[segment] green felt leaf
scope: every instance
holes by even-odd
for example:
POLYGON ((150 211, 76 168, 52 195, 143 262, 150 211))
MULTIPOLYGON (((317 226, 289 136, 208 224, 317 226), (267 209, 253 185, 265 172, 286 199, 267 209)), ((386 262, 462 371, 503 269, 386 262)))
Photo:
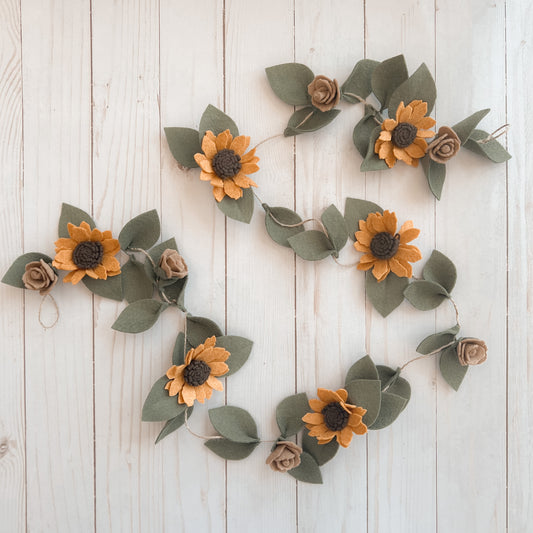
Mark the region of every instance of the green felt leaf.
POLYGON ((389 168, 384 160, 379 158, 378 154, 376 154, 374 149, 376 141, 380 134, 381 130, 381 126, 378 125, 373 129, 368 142, 368 146, 367 153, 360 167, 361 172, 374 171, 386 170, 389 168))
POLYGON ((92 229, 97 226, 90 215, 84 211, 76 207, 69 204, 64 203, 63 202, 58 227, 58 234, 60 238, 67 238, 70 236, 68 232, 68 222, 78 226, 84 221, 88 223, 92 229))
POLYGON ((365 281, 366 293, 368 298, 376 310, 385 318, 402 303, 404 298, 404 292, 409 283, 407 278, 397 276, 391 272, 383 281, 378 282, 371 271, 366 272, 365 281))
POLYGON ((354 128, 352 137, 354 144, 362 157, 365 158, 368 152, 370 138, 378 123, 376 119, 383 120, 381 114, 374 108, 371 105, 365 104, 365 114, 362 118, 356 125, 354 128))
MULTIPOLYGON (((179 252, 175 239, 171 238, 155 246, 148 251, 149 255, 156 267, 156 271, 154 271, 152 264, 148 259, 144 262, 144 266, 146 273, 153 283, 156 283, 157 278, 164 276, 164 272, 159 267, 161 256, 166 249, 171 249, 179 252)), ((175 279, 167 280, 159 278, 158 285, 162 287, 175 283, 175 279)))
POLYGON ((249 456, 254 450, 258 446, 259 442, 245 443, 234 442, 227 439, 210 439, 203 444, 217 455, 226 460, 242 460, 249 456))
POLYGON ((420 67, 405 81, 399 86, 396 89, 391 96, 388 107, 388 111, 389 117, 394 118, 399 105, 403 100, 405 107, 414 100, 422 100, 428 104, 427 111, 428 116, 433 109, 437 95, 436 86, 432 75, 424 62, 420 67))
POLYGON ((339 252, 344 246, 348 238, 348 233, 343 215, 339 211, 336 206, 332 204, 322 214, 321 219, 328 233, 329 238, 336 252, 339 252))
POLYGON ((378 371, 370 355, 367 355, 355 362, 347 373, 345 381, 346 384, 354 380, 358 379, 371 380, 375 380, 379 379, 378 371))
POLYGON ((253 342, 246 338, 238 336, 219 336, 216 341, 216 345, 225 349, 231 353, 230 357, 225 361, 230 370, 222 377, 227 377, 238 371, 248 359, 253 346, 253 342))
POLYGON ((3 277, 1 282, 19 288, 25 288, 22 278, 25 272, 25 265, 34 261, 39 261, 42 259, 49 264, 52 265, 52 258, 44 254, 37 252, 29 252, 18 257, 9 268, 3 277))
POLYGON ((331 242, 328 238, 322 231, 314 230, 308 230, 294 235, 287 239, 291 247, 297 255, 306 260, 313 261, 320 260, 331 255, 335 251, 331 242))
POLYGON ((436 199, 440 200, 441 197, 446 175, 446 166, 447 165, 433 161, 427 154, 422 159, 422 166, 429 186, 432 193, 436 199))
POLYGON ((411 388, 409 382, 400 376, 398 370, 395 370, 387 366, 381 365, 377 365, 378 373, 382 389, 387 387, 387 391, 403 398, 406 400, 406 406, 409 401, 411 396, 411 388))
POLYGON ((487 138, 489 134, 482 130, 474 129, 470 136, 463 146, 467 149, 485 157, 496 163, 502 163, 510 159, 511 156, 507 150, 495 139, 491 139, 490 141, 482 143, 478 142, 487 138))
POLYGON ((122 273, 120 275, 109 277, 105 280, 99 279, 95 279, 85 276, 82 280, 84 284, 92 293, 110 299, 118 301, 122 301, 124 297, 123 294, 122 273))
POLYGON ((229 116, 222 111, 212 105, 208 105, 201 118, 199 128, 199 140, 201 144, 207 130, 208 131, 212 131, 214 135, 217 135, 228 129, 234 137, 240 135, 236 124, 229 116))
POLYGON ((355 241, 355 234, 359 229, 359 221, 367 218, 370 213, 383 213, 383 209, 375 203, 366 200, 350 198, 347 198, 345 204, 345 210, 344 217, 348 233, 351 239, 355 241))
POLYGON ((462 145, 464 145, 480 121, 489 113, 490 109, 489 108, 478 111, 452 127, 452 128, 458 136, 460 140, 462 145))
POLYGON ((237 200, 233 199, 228 196, 224 197, 221 202, 216 202, 217 207, 228 217, 241 222, 248 223, 251 221, 254 209, 254 195, 252 189, 248 188, 243 190, 243 196, 237 200))
POLYGON ((215 429, 224 437, 232 442, 247 443, 259 442, 256 425, 251 415, 245 410, 241 408, 233 406, 223 406, 208 410, 210 420, 215 429))
POLYGON ((378 417, 372 425, 373 426, 368 426, 368 429, 375 430, 383 429, 393 423, 406 406, 408 402, 402 397, 387 391, 388 392, 382 392, 381 397, 381 406, 378 417))
POLYGON ((336 454, 339 448, 339 444, 335 438, 327 444, 318 444, 318 440, 314 437, 309 436, 308 430, 304 430, 302 434, 302 447, 303 451, 311 455, 318 465, 321 466, 333 458, 336 454))
MULTIPOLYGON (((155 444, 178 429, 184 424, 185 420, 185 409, 184 411, 172 419, 168 420, 156 439, 155 444)), ((193 405, 187 409, 187 415, 189 419, 193 410, 193 405)), ((174 401, 177 397, 173 397, 174 401)))
POLYGON ((302 222, 301 217, 295 212, 289 209, 282 207, 270 207, 266 204, 262 204, 265 211, 265 225, 268 233, 275 242, 286 247, 290 247, 288 240, 288 238, 304 231, 303 225, 295 227, 287 228, 279 225, 274 219, 284 224, 298 224, 302 222))
POLYGON ((355 405, 365 408, 367 411, 363 418, 363 422, 369 427, 373 424, 379 415, 381 403, 381 380, 357 379, 346 383, 345 387, 349 396, 349 403, 355 405))
POLYGON ((420 280, 411 282, 405 289, 404 294, 405 298, 416 308, 423 311, 432 310, 439 306, 445 299, 449 297, 446 289, 439 284, 432 281, 420 280))
POLYGON ((172 364, 178 366, 184 364, 185 356, 186 355, 185 350, 185 336, 183 332, 180 332, 177 337, 175 343, 173 351, 172 360, 172 364))
POLYGON ((350 95, 355 95, 364 100, 372 91, 371 80, 372 74, 379 62, 368 59, 364 59, 357 62, 348 78, 343 84, 340 89, 342 98, 347 101, 354 104, 360 103, 360 100, 350 95))
POLYGON ((183 311, 186 311, 184 305, 184 299, 185 289, 188 282, 188 276, 180 279, 175 279, 174 283, 170 284, 165 284, 163 291, 167 298, 172 302, 176 302, 178 307, 183 311))
POLYGON ((311 454, 303 451, 300 457, 301 461, 299 466, 288 471, 288 474, 300 481, 315 484, 322 484, 322 476, 318 464, 311 454))
POLYGON ((454 390, 458 390, 468 370, 468 366, 463 366, 460 364, 455 345, 447 348, 442 352, 439 363, 440 370, 442 375, 447 382, 454 390))
POLYGON ((425 355, 430 353, 435 352, 440 348, 454 341, 456 336, 460 329, 458 325, 457 325, 449 329, 435 334, 430 335, 423 340, 418 346, 416 350, 419 353, 425 355))
POLYGON ((158 379, 153 386, 144 403, 142 411, 142 421, 163 421, 173 419, 184 412, 186 405, 178 403, 178 396, 171 397, 168 392, 164 387, 169 380, 165 375, 158 379))
POLYGON ((265 69, 269 83, 275 93, 281 100, 290 105, 308 105, 311 101, 311 97, 308 93, 308 85, 314 80, 314 73, 306 66, 299 63, 287 63, 269 67, 265 69))
POLYGON ((284 132, 285 137, 293 136, 304 133, 315 131, 324 127, 334 120, 334 119, 341 111, 337 109, 333 109, 323 112, 311 106, 308 106, 293 113, 288 122, 287 127, 284 132))
POLYGON ((296 434, 303 428, 305 424, 302 420, 302 418, 306 413, 310 412, 307 395, 304 393, 299 393, 286 398, 279 403, 276 409, 276 420, 282 436, 286 438, 296 434))
POLYGON ((194 155, 198 153, 202 153, 200 140, 199 139, 199 131, 189 128, 177 127, 166 127, 164 130, 171 153, 178 163, 187 168, 199 167, 194 158, 194 155))
POLYGON ((205 342, 205 340, 212 336, 219 337, 223 335, 221 330, 216 323, 211 320, 210 319, 198 316, 189 316, 186 318, 187 326, 187 341, 191 346, 195 347, 205 342))
POLYGON ((404 56, 398 55, 382 62, 375 67, 372 73, 371 79, 371 83, 374 94, 382 105, 381 110, 388 108, 389 101, 392 95, 397 88, 408 79, 408 72, 404 56))
POLYGON ((433 250, 432 254, 424 266, 422 274, 424 279, 428 281, 432 281, 444 287, 448 293, 451 293, 455 285, 457 277, 457 272, 454 263, 446 256, 437 250, 433 250))
POLYGON ((150 329, 156 322, 162 312, 170 306, 166 303, 151 299, 144 299, 135 301, 126 307, 121 313, 112 326, 112 329, 127 333, 139 333, 150 329))
POLYGON ((146 273, 143 263, 138 262, 134 257, 130 257, 126 264, 122 265, 121 270, 124 297, 128 303, 132 303, 137 300, 148 299, 152 298, 153 294, 153 287, 152 282, 146 273))
POLYGON ((154 245, 160 235, 160 219, 156 209, 154 209, 137 216, 130 220, 123 228, 120 233, 118 238, 120 245, 123 250, 130 248, 138 248, 147 249, 154 245))

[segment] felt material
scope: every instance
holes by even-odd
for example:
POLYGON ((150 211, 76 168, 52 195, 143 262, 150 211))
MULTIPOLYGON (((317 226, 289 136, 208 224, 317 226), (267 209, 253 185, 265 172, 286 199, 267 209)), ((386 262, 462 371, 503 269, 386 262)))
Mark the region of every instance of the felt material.
POLYGON ((254 450, 258 446, 259 442, 247 443, 239 443, 226 439, 210 439, 203 444, 217 455, 226 460, 242 460, 249 456, 254 450))
POLYGON ((434 162, 445 164, 458 153, 461 145, 460 139, 454 131, 454 130, 447 126, 443 126, 439 128, 436 138, 428 145, 427 154, 431 160, 436 161, 434 162))
POLYGON ((437 200, 441 200, 442 190, 444 185, 446 174, 446 168, 445 164, 439 163, 433 160, 426 154, 421 160, 422 166, 430 189, 432 193, 437 200))
POLYGON ((128 221, 121 231, 118 238, 122 250, 126 250, 129 248, 138 248, 147 249, 155 244, 160 235, 160 220, 157 212, 155 209, 141 214, 128 221))
POLYGON ((230 353, 230 357, 225 361, 229 368, 228 372, 223 377, 227 377, 238 371, 248 359, 253 346, 253 342, 246 338, 238 336, 219 336, 216 340, 217 346, 224 348, 230 353))
POLYGON ((399 371, 383 365, 377 365, 377 368, 382 389, 388 386, 387 391, 397 395, 405 399, 407 403, 409 402, 411 395, 411 388, 409 382, 399 375, 399 371))
POLYGON ((296 111, 290 118, 287 127, 284 131, 284 136, 287 137, 309 132, 315 131, 324 127, 334 120, 335 117, 340 113, 340 109, 333 109, 324 112, 320 111, 313 107, 309 106, 296 111), (312 115, 308 118, 307 118, 310 114, 312 115))
POLYGON ((322 231, 314 230, 308 230, 288 238, 288 241, 291 247, 298 256, 306 260, 313 261, 321 260, 331 255, 335 251, 331 242, 322 231))
POLYGON ((2 278, 1 282, 12 286, 24 289, 25 287, 22 278, 25 272, 25 266, 31 262, 43 260, 49 264, 52 264, 52 258, 44 254, 36 252, 29 252, 18 257, 9 268, 2 278))
POLYGON ((383 209, 375 203, 366 200, 350 198, 346 198, 344 217, 348 233, 351 239, 355 241, 355 233, 360 230, 359 223, 361 220, 365 221, 370 213, 383 213, 383 209))
POLYGON ((152 298, 153 294, 153 287, 152 282, 146 273, 143 263, 138 262, 134 257, 132 257, 121 267, 122 273, 122 280, 124 297, 128 303, 132 303, 137 300, 148 299, 152 298))
POLYGON ((183 257, 175 250, 171 249, 165 249, 160 258, 159 266, 164 273, 167 279, 184 279, 188 274, 188 268, 183 257))
POLYGON ((368 354, 354 363, 347 373, 345 381, 346 384, 354 380, 362 379, 367 380, 378 380, 379 378, 378 372, 375 364, 370 356, 368 354))
MULTIPOLYGON (((168 420, 162 429, 155 441, 155 444, 178 429, 184 424, 185 420, 185 409, 184 411, 172 419, 168 420)), ((189 419, 193 411, 193 407, 192 406, 187 409, 187 415, 189 419)))
POLYGON ((388 392, 382 392, 381 397, 381 406, 378 417, 372 425, 367 429, 374 430, 382 429, 393 423, 407 405, 407 400, 397 395, 387 391, 388 392))
POLYGON ((276 409, 276 418, 277 424, 283 439, 285 439, 299 432, 305 425, 301 418, 310 411, 307 394, 303 393, 299 393, 286 398, 279 403, 276 409))
POLYGON ((311 97, 311 104, 322 112, 328 111, 334 108, 338 103, 340 99, 340 94, 339 85, 336 79, 332 80, 324 75, 317 75, 314 79, 308 86, 308 92, 311 97))
POLYGON ((368 298, 371 302, 376 310, 384 317, 388 316, 392 312, 403 302, 404 296, 404 291, 409 283, 408 279, 404 277, 399 277, 391 271, 384 280, 379 283, 371 272, 367 272, 365 280, 366 293, 368 298))
POLYGON ((238 127, 230 117, 220 110, 210 104, 205 110, 200 120, 199 131, 199 139, 200 143, 203 141, 206 131, 210 131, 215 135, 217 135, 229 128, 230 133, 235 137, 239 135, 238 127))
POLYGON ((448 293, 451 293, 455 285, 457 277, 457 273, 456 268, 452 261, 446 256, 437 250, 434 250, 425 265, 422 274, 424 279, 428 281, 432 281, 444 287, 448 293))
POLYGON ((371 79, 372 73, 378 64, 380 63, 376 61, 368 59, 364 59, 357 62, 351 73, 341 87, 341 95, 343 99, 350 103, 355 104, 360 103, 360 100, 346 93, 354 94, 364 99, 372 93, 371 79))
POLYGON ((367 411, 363 416, 363 422, 369 427, 374 423, 377 418, 380 411, 381 401, 381 380, 357 379, 346 383, 345 388, 348 393, 348 403, 363 407, 367 411))
POLYGON ((270 85, 275 93, 281 100, 290 105, 307 105, 311 103, 311 97, 308 92, 308 85, 314 80, 314 74, 307 66, 297 63, 287 63, 266 68, 265 70, 270 85))
POLYGON ((183 332, 180 332, 177 337, 175 343, 172 356, 172 364, 176 366, 184 365, 185 355, 185 336, 183 332))
POLYGON ((191 346, 195 347, 203 343, 208 338, 212 336, 221 337, 223 334, 221 330, 216 323, 209 319, 197 316, 189 316, 186 318, 187 324, 187 341, 191 346))
POLYGON ((317 438, 309 436, 308 430, 304 430, 302 434, 302 445, 303 451, 311 455, 318 465, 321 466, 333 458, 336 454, 339 448, 339 444, 335 439, 326 444, 319 444, 317 438))
POLYGON ((277 441, 276 445, 266 460, 266 464, 270 466, 272 470, 279 472, 285 472, 299 466, 301 462, 300 457, 303 450, 296 443, 289 441, 277 441))
POLYGON ((171 285, 165 286, 164 291, 165 295, 172 301, 176 301, 178 308, 184 312, 186 312, 184 301, 185 289, 187 285, 188 281, 188 275, 187 277, 180 279, 175 280, 171 285))
POLYGON ((301 217, 295 212, 289 209, 282 207, 271 207, 266 204, 261 205, 265 211, 265 223, 266 229, 271 238, 277 243, 286 247, 290 247, 288 240, 288 238, 304 231, 303 225, 295 227, 287 228, 279 225, 270 215, 271 214, 280 222, 284 224, 297 224, 303 221, 301 217))
POLYGON ((167 280, 165 279, 165 275, 161 268, 158 266, 160 262, 162 253, 168 249, 172 249, 178 251, 178 247, 174 238, 171 238, 153 247, 148 253, 154 264, 157 265, 155 271, 150 261, 148 260, 144 261, 144 266, 147 276, 155 283, 157 280, 157 284, 162 287, 169 285, 175 282, 175 279, 167 280))
POLYGON ((212 424, 219 434, 232 442, 245 443, 254 443, 259 441, 255 422, 249 413, 244 409, 233 406, 223 406, 209 410, 209 417, 212 424))
POLYGON ((348 233, 343 215, 339 211, 336 206, 332 204, 322 214, 321 219, 328 233, 329 238, 336 252, 338 252, 343 248, 347 241, 348 237, 348 233))
POLYGON ((94 279, 86 276, 81 280, 87 288, 93 293, 100 296, 117 301, 122 301, 124 297, 123 292, 122 275, 120 274, 116 276, 110 277, 106 280, 98 279, 94 279))
POLYGON ((220 202, 216 202, 217 207, 228 217, 241 222, 248 223, 251 221, 254 209, 254 195, 252 190, 250 188, 242 190, 244 196, 235 200, 226 195, 220 202))
POLYGON ((92 230, 96 225, 94 221, 90 215, 84 211, 76 207, 69 204, 63 203, 62 206, 58 227, 58 236, 61 238, 69 238, 70 236, 68 230, 68 223, 78 226, 84 221, 88 223, 92 230))
POLYGON ((450 343, 450 342, 454 341, 456 335, 459 331, 459 326, 457 325, 442 332, 430 335, 423 340, 418 346, 416 350, 419 353, 425 355, 435 351, 443 346, 450 343))
POLYGON ((439 284, 432 281, 420 280, 411 282, 405 289, 404 294, 405 298, 417 309, 424 311, 435 309, 437 307, 449 296, 445 288, 439 284))
POLYGON ((464 147, 469 150, 485 157, 496 163, 502 163, 510 159, 511 155, 507 151, 497 140, 493 139, 485 143, 476 142, 487 138, 489 134, 482 130, 474 129, 467 141, 464 143, 464 147))
POLYGON ((178 404, 176 397, 170 397, 167 390, 165 390, 165 384, 169 381, 166 375, 157 380, 152 387, 144 403, 142 411, 142 421, 164 421, 172 419, 185 412, 185 404, 178 404))
POLYGON ((127 333, 139 333, 150 329, 156 322, 163 311, 169 307, 167 303, 151 299, 144 299, 135 301, 126 307, 121 313, 112 326, 112 329, 127 333))
POLYGON ((169 148, 173 156, 179 164, 187 168, 199 167, 194 158, 194 154, 201 152, 201 147, 198 131, 190 128, 176 127, 168 127, 164 129, 169 148))
POLYGON ((421 100, 427 103, 427 116, 431 113, 435 103, 437 92, 434 80, 430 72, 425 63, 422 63, 418 69, 393 92, 389 101, 388 110, 389 118, 395 114, 398 107, 403 100, 405 106, 414 100, 421 100))
POLYGON ((404 56, 398 55, 382 62, 375 67, 372 73, 371 79, 371 83, 374 94, 382 105, 381 110, 388 108, 390 98, 396 89, 404 82, 408 79, 408 72, 404 56))
POLYGON ((301 462, 299 466, 288 471, 288 474, 300 481, 315 484, 323 484, 322 477, 319 466, 313 456, 304 451, 300 457, 301 462))
POLYGON ((372 131, 370 135, 367 152, 360 167, 360 172, 374 171, 378 171, 385 170, 389 168, 385 160, 384 159, 380 159, 378 155, 375 151, 375 146, 376 142, 380 136, 382 130, 381 126, 377 125, 372 131))
POLYGON ((451 127, 460 139, 462 145, 464 145, 480 121, 489 113, 490 109, 488 108, 476 112, 462 121, 451 127))
POLYGON ((58 276, 56 271, 50 263, 41 258, 36 261, 32 261, 26 264, 24 273, 22 277, 22 281, 25 288, 31 290, 39 290, 40 295, 46 295, 51 291, 58 281, 58 276))
POLYGON ((487 360, 487 347, 485 342, 479 339, 471 338, 461 338, 456 346, 456 350, 460 364, 463 366, 469 366, 481 364, 487 360))
POLYGON ((382 123, 383 118, 379 112, 374 108, 371 105, 365 104, 365 113, 363 117, 356 125, 353 131, 352 138, 355 146, 362 157, 365 158, 368 152, 370 138, 377 125, 376 118, 382 123))
POLYGON ((441 353, 439 364, 440 371, 443 377, 452 388, 457 391, 459 388, 467 372, 469 367, 460 365, 455 346, 450 346, 441 353))

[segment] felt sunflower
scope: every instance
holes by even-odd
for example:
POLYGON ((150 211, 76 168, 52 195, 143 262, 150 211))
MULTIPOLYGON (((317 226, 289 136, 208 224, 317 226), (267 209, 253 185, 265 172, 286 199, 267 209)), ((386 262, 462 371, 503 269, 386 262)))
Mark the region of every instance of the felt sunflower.
POLYGON ((218 203, 227 195, 234 200, 243 197, 243 190, 257 185, 248 175, 256 172, 260 169, 257 163, 259 159, 255 154, 255 148, 245 154, 250 142, 250 136, 241 136, 233 137, 228 129, 215 136, 211 130, 206 132, 201 145, 203 153, 194 154, 194 159, 201 169, 200 180, 209 181, 213 187, 213 194, 218 203))
POLYGON ((374 277, 380 282, 384 280, 391 271, 399 277, 412 277, 412 267, 410 263, 418 261, 423 258, 420 251, 416 246, 406 244, 419 236, 420 230, 413 227, 413 221, 406 221, 397 233, 397 219, 395 214, 385 210, 383 214, 379 213, 370 213, 365 221, 359 220, 360 231, 355 233, 356 241, 354 245, 355 249, 366 254, 360 260, 356 269, 366 271, 372 268, 374 277))
POLYGON ((328 444, 334 437, 342 447, 348 447, 352 439, 354 433, 360 435, 367 433, 367 427, 362 421, 362 416, 366 413, 366 409, 353 405, 347 404, 348 394, 345 389, 340 389, 336 391, 332 391, 327 389, 319 388, 317 392, 319 399, 313 399, 309 400, 309 405, 314 412, 306 414, 302 419, 306 424, 306 427, 309 431, 309 435, 317 438, 319 444, 328 444))
POLYGON ((203 343, 188 352, 183 365, 173 366, 167 371, 166 376, 171 380, 164 386, 171 396, 178 395, 178 403, 191 407, 196 399, 201 403, 210 398, 213 390, 223 391, 223 384, 215 377, 225 375, 229 369, 225 362, 231 354, 223 348, 216 346, 216 339, 213 335, 203 343))
POLYGON ((102 232, 95 228, 91 230, 89 224, 82 221, 79 227, 69 223, 67 227, 70 238, 60 238, 55 242, 56 250, 53 266, 62 270, 70 271, 62 281, 76 284, 86 275, 94 279, 107 279, 107 277, 115 276, 121 273, 119 261, 114 257, 120 250, 119 240, 112 238, 111 230, 102 232))
POLYGON ((435 125, 436 121, 430 117, 426 117, 427 109, 427 103, 420 100, 414 100, 406 106, 401 101, 396 112, 396 119, 385 119, 382 124, 382 130, 374 148, 380 159, 384 159, 391 169, 399 159, 407 164, 416 167, 418 166, 418 160, 424 156, 428 147, 426 139, 434 136, 435 132, 428 129, 435 125))

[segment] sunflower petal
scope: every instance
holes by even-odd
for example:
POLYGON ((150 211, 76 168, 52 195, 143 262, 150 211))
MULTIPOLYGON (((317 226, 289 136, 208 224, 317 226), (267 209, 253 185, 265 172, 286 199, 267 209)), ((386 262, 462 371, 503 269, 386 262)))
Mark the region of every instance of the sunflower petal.
POLYGON ((86 270, 84 269, 80 269, 71 272, 64 277, 63 281, 65 283, 71 282, 74 286, 75 285, 86 275, 86 270))
POLYGON ((338 394, 334 391, 328 389, 320 388, 316 390, 318 391, 317 392, 319 399, 327 403, 341 402, 341 399, 338 394))
POLYGON ((222 201, 225 195, 223 187, 213 187, 213 195, 216 201, 218 202, 222 201))
POLYGON ((396 120, 392 119, 385 119, 383 123, 382 128, 387 131, 392 131, 396 127, 398 123, 396 120))
POLYGON ((406 260, 410 262, 414 262, 418 261, 422 259, 422 255, 419 249, 412 245, 404 244, 400 244, 396 256, 398 259, 402 259, 406 260))
POLYGON ((213 389, 219 391, 223 391, 224 389, 222 382, 215 377, 211 375, 207 379, 206 383, 213 389))
POLYGON ((411 157, 417 159, 422 157, 425 155, 425 151, 419 146, 417 144, 413 143, 405 148, 405 152, 411 157))
POLYGON ((204 137, 202 144, 202 150, 209 161, 216 155, 217 151, 214 135, 209 130, 204 137))
POLYGON ((233 139, 233 138, 228 128, 226 130, 217 135, 216 140, 216 145, 217 151, 220 151, 229 148, 233 139))
POLYGON ((222 178, 220 178, 213 174, 214 177, 211 178, 210 184, 215 187, 223 187, 224 182, 222 178))
MULTIPOLYGON (((214 172, 211 161, 206 158, 205 156, 202 158, 196 158, 196 156, 195 155, 195 159, 198 165, 201 169, 203 171, 207 173, 214 173, 214 172)), ((199 155, 201 154, 196 154, 199 155)))
POLYGON ((230 198, 234 199, 238 199, 242 197, 243 196, 243 192, 241 188, 236 185, 231 179, 226 179, 224 183, 224 191, 230 198))
POLYGON ((208 365, 211 369, 211 374, 214 376, 221 376, 225 374, 229 371, 229 368, 227 364, 223 362, 213 362, 208 365))
POLYGON ((190 385, 186 383, 185 383, 183 387, 180 392, 181 397, 183 398, 183 402, 189 407, 193 405, 196 398, 196 393, 195 388, 190 385))
POLYGON ((389 264, 391 271, 395 274, 400 277, 408 277, 407 274, 407 270, 398 260, 393 257, 393 258, 389 259, 389 264))
POLYGON ((70 238, 61 238, 56 241, 55 242, 56 252, 60 251, 61 250, 72 250, 76 248, 77 244, 75 241, 70 238))
POLYGON ((367 426, 363 423, 361 423, 353 429, 354 433, 358 435, 363 435, 367 433, 367 426))
POLYGON ((347 448, 350 444, 352 440, 353 436, 353 434, 352 430, 350 426, 347 426, 337 433, 337 439, 339 443, 342 447, 347 448))
POLYGON ((420 100, 414 101, 410 104, 413 110, 411 117, 411 122, 416 126, 416 122, 426 115, 427 111, 427 103, 420 100))
POLYGON ((361 231, 357 231, 355 234, 356 241, 366 246, 370 246, 372 240, 372 236, 367 232, 361 231))
POLYGON ((238 186, 242 188, 249 188, 253 186, 257 187, 257 184, 250 178, 242 173, 238 173, 233 179, 234 183, 238 186))
POLYGON ((101 243, 103 247, 104 254, 115 255, 120 251, 120 245, 118 240, 112 238, 102 239, 101 243))
POLYGON ((68 223, 67 227, 70 237, 77 243, 88 241, 90 237, 90 232, 86 229, 80 226, 80 227, 74 225, 70 223, 68 223))
POLYGON ((114 257, 110 255, 106 254, 105 253, 102 259, 102 264, 105 269, 109 271, 115 271, 120 269, 120 264, 118 260, 114 257))
POLYGON ((309 424, 316 425, 323 424, 324 422, 324 416, 320 413, 315 412, 313 413, 306 413, 302 419, 303 421, 309 424))
POLYGON ((314 412, 320 413, 322 410, 327 404, 324 402, 320 400, 316 399, 313 399, 309 400, 309 405, 314 412))
POLYGON ((385 227, 385 231, 386 231, 392 235, 396 234, 397 224, 397 218, 394 212, 392 212, 392 213, 387 210, 385 210, 383 214, 383 220, 385 227))
POLYGON ((336 394, 341 398, 342 402, 346 402, 348 398, 348 394, 346 390, 344 389, 338 389, 337 391, 336 389, 336 394))
POLYGON ((400 243, 404 244, 410 242, 418 237, 420 233, 420 230, 416 228, 412 228, 407 230, 400 233, 400 243))
POLYGON ((230 149, 240 156, 244 154, 250 143, 250 137, 248 136, 241 135, 234 138, 230 145, 230 149))
POLYGON ((383 279, 387 276, 390 271, 390 268, 387 260, 377 260, 374 266, 373 273, 373 274, 378 281, 379 281, 383 279))

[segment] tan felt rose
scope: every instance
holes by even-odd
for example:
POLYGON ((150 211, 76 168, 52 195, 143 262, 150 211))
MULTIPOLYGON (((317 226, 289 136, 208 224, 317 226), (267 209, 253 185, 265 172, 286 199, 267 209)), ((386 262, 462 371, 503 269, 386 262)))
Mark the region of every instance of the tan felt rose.
POLYGON ((276 447, 266 460, 266 462, 274 471, 285 472, 299 466, 301 461, 300 456, 303 449, 293 442, 289 441, 279 441, 276 447))
POLYGON ((460 148, 461 142, 454 130, 446 126, 440 128, 436 137, 428 146, 428 153, 430 158, 436 162, 441 163, 445 163, 454 156, 456 155, 460 148))
POLYGON ((473 338, 462 338, 457 346, 457 353, 461 366, 476 365, 483 363, 487 358, 487 347, 484 341, 473 338))
POLYGON ((317 75, 314 79, 308 86, 308 92, 311 97, 312 105, 323 112, 328 111, 335 107, 338 103, 340 99, 340 92, 337 80, 331 80, 325 76, 321 75, 317 75))
POLYGON ((182 279, 188 275, 188 268, 183 258, 176 250, 171 249, 167 249, 162 253, 159 266, 164 272, 168 280, 170 278, 182 279))
POLYGON ((41 260, 28 263, 25 267, 25 272, 22 278, 25 287, 30 290, 39 290, 41 295, 45 295, 49 293, 57 281, 58 277, 53 268, 42 259, 41 260))

